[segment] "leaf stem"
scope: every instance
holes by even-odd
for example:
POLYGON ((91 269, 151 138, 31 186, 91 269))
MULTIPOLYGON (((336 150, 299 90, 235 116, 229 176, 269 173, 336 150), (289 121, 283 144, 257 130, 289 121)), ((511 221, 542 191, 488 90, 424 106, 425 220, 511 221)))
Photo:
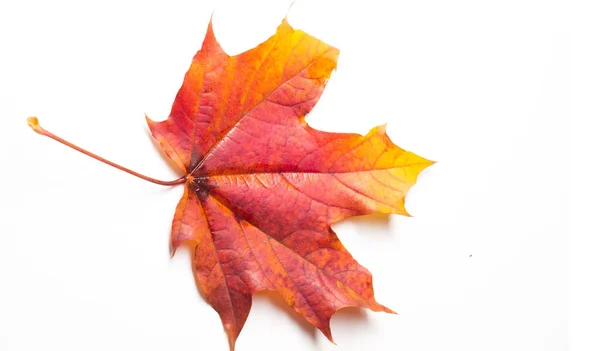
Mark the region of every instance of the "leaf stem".
POLYGON ((42 128, 39 124, 37 117, 29 117, 27 120, 28 125, 37 133, 55 140, 56 141, 80 152, 99 161, 125 172, 126 172, 137 177, 153 183, 165 186, 171 186, 186 183, 186 176, 183 176, 177 179, 170 181, 164 181, 149 177, 124 167, 99 156, 67 141, 42 128))

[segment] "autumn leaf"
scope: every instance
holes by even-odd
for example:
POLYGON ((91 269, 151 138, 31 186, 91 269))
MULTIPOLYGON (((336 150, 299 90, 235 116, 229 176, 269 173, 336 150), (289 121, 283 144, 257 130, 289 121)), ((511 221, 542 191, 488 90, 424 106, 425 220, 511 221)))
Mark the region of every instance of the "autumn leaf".
POLYGON ((36 119, 30 117, 29 122, 36 132, 48 136, 102 161, 140 177, 164 185, 184 184, 184 194, 177 206, 172 225, 171 248, 173 252, 184 243, 191 247, 195 279, 200 292, 220 316, 232 350, 251 309, 253 293, 260 290, 276 290, 290 306, 331 340, 330 319, 337 310, 351 305, 378 311, 393 312, 375 300, 371 274, 355 260, 329 226, 345 218, 377 212, 407 215, 404 205, 406 193, 415 182, 418 174, 432 162, 396 146, 388 137, 383 126, 373 128, 367 135, 331 133, 316 130, 307 125, 304 118, 318 101, 337 61, 339 50, 299 30, 295 30, 284 20, 272 37, 255 48, 236 56, 227 55, 217 41, 210 23, 201 50, 195 55, 167 120, 158 123, 146 118, 152 134, 164 151, 180 169, 183 177, 171 182, 159 181, 124 168, 71 144, 40 127, 36 119))

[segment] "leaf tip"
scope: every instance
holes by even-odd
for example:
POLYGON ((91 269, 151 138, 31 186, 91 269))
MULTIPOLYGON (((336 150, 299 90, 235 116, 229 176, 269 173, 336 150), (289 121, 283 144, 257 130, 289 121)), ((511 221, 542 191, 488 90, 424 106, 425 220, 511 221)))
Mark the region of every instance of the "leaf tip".
POLYGON ((438 161, 428 160, 430 159, 421 158, 424 160, 420 163, 422 163, 422 166, 420 170, 419 169, 419 174, 420 176, 421 172, 433 165, 434 165, 439 162, 438 161))
POLYGON ((337 344, 334 340, 332 335, 329 323, 331 323, 328 321, 326 328, 319 328, 324 335, 332 344, 337 345, 337 344))
POLYGON ((176 252, 176 248, 174 248, 172 243, 170 240, 169 249, 170 259, 174 259, 173 258, 176 252))
POLYGON ((384 306, 383 307, 383 312, 390 314, 398 315, 398 313, 384 306))
POLYGON ((235 351, 235 346, 237 338, 237 336, 235 332, 233 330, 233 326, 224 324, 224 328, 225 328, 228 339, 229 344, 230 348, 230 351, 235 351))
POLYGON ((376 126, 370 130, 367 134, 367 136, 377 135, 382 136, 387 136, 387 123, 384 124, 376 126))
POLYGON ((220 45, 217 41, 215 36, 213 23, 214 19, 215 12, 214 10, 211 14, 207 28, 206 32, 203 47, 205 43, 209 43, 212 45, 216 45, 220 49, 220 45))
POLYGON ((295 3, 296 0, 293 0, 291 1, 284 18, 283 21, 283 22, 287 23, 288 22, 287 19, 290 11, 292 7, 295 3))
POLYGON ((155 122, 153 120, 149 118, 147 114, 145 114, 145 119, 147 123, 149 126, 150 128, 155 122))

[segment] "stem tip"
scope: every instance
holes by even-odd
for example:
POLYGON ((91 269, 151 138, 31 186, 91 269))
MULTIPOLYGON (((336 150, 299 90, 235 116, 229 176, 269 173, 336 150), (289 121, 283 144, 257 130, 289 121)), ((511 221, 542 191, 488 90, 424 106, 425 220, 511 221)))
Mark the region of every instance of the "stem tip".
POLYGON ((37 117, 33 116, 34 117, 28 117, 27 120, 28 125, 37 133, 40 133, 42 129, 40 125, 37 117))

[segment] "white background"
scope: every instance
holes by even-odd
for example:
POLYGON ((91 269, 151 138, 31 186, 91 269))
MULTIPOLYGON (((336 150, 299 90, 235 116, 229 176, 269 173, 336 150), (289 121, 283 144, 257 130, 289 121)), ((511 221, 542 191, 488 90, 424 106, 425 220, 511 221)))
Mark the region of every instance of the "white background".
MULTIPOLYGON (((375 216, 345 221, 334 228, 355 258, 373 273, 376 298, 400 314, 392 315, 345 309, 331 320, 336 347, 293 312, 277 295, 258 294, 236 350, 370 350, 551 351, 567 349, 567 286, 571 125, 572 24, 571 9, 556 1, 372 1, 365 2, 298 0, 289 11, 289 23, 341 49, 338 68, 308 121, 314 127, 329 131, 366 133, 373 126, 388 122, 388 133, 399 146, 439 162, 425 171, 407 198, 407 208, 414 218, 375 216)), ((89 150, 148 175, 167 180, 177 178, 150 139, 143 113, 158 121, 166 117, 194 53, 200 46, 213 9, 216 37, 231 56, 248 49, 272 35, 289 7, 288 1, 174 1, 169 4, 155 1, 22 1, 0 4, 0 166, 0 350, 227 350, 227 340, 217 315, 197 294, 186 250, 169 259, 168 242, 171 219, 183 189, 160 187, 124 174, 31 132, 24 119, 36 114, 45 128, 89 150)))

